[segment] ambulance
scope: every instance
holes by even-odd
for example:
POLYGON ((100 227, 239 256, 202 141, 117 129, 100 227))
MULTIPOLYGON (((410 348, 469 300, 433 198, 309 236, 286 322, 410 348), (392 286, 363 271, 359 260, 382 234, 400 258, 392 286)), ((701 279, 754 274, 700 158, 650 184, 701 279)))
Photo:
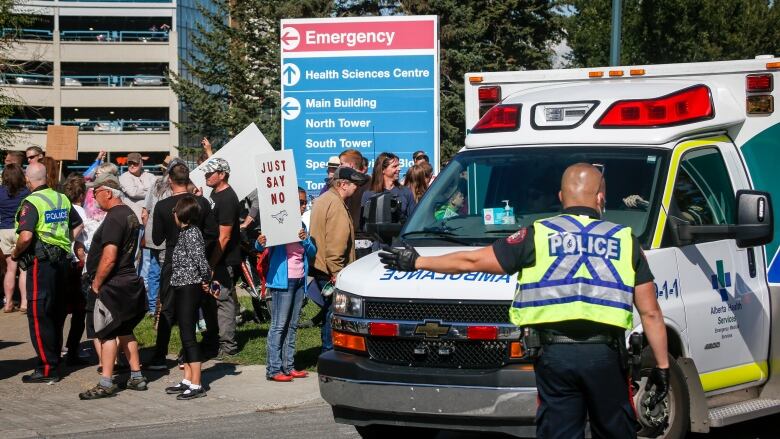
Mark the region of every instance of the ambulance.
MULTIPOLYGON (((538 71, 466 73, 465 77, 467 138, 462 149, 439 175, 401 231, 400 238, 426 257, 488 245, 499 239, 510 239, 519 228, 561 212, 557 195, 563 170, 575 162, 593 163, 604 173, 607 187, 604 219, 629 226, 638 238, 651 267, 668 334, 672 387, 667 398, 652 411, 640 404, 648 397, 643 385, 654 361, 645 341, 640 370, 641 381, 634 398, 642 436, 675 438, 780 412, 780 260, 774 224, 780 192, 780 116, 774 107, 780 75, 780 57, 760 56, 753 60, 538 71)), ((335 421, 354 425, 363 437, 434 434, 437 429, 493 431, 519 436, 533 435, 537 397, 532 364, 523 343, 524 329, 511 325, 508 315, 518 276, 475 273, 452 275, 424 271, 400 272, 383 268, 376 253, 356 261, 341 272, 334 293, 332 326, 335 349, 319 357, 320 394, 332 407, 335 421)), ((625 335, 644 333, 636 312, 633 329, 625 335)))

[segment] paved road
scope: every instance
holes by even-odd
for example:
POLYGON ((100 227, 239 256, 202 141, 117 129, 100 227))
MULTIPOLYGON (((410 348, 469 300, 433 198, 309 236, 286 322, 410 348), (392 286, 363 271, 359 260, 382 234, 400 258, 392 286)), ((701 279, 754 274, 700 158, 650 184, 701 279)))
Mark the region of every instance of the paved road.
MULTIPOLYGON (((145 439, 185 437, 195 439, 209 439, 217 437, 243 438, 266 437, 278 439, 299 439, 303 437, 316 437, 321 439, 340 438, 360 438, 351 426, 337 424, 333 422, 329 406, 322 401, 290 409, 260 411, 252 413, 184 422, 175 422, 161 425, 137 427, 118 428, 74 435, 55 435, 50 438, 81 438, 86 439, 110 437, 114 439, 135 439, 141 437, 145 439)), ((689 439, 775 439, 780 437, 776 427, 780 422, 780 415, 717 430, 707 435, 689 435, 689 439)), ((454 432, 441 432, 435 439, 499 439, 507 436, 454 432)))

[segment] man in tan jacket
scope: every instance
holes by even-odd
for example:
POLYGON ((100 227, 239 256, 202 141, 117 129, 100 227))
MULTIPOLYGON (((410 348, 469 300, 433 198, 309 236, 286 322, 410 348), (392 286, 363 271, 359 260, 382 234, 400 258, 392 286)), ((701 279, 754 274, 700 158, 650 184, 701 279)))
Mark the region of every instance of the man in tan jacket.
MULTIPOLYGON (((330 189, 315 200, 312 209, 310 227, 310 234, 317 248, 317 253, 309 274, 313 276, 321 291, 327 292, 326 285, 335 283, 338 273, 347 265, 355 260, 355 250, 354 245, 355 235, 354 226, 348 209, 344 201, 355 193, 358 187, 368 182, 368 176, 351 168, 342 166, 336 169, 330 182, 330 189)), ((326 312, 325 321, 322 328, 322 352, 332 350, 332 343, 330 322, 331 312, 331 296, 323 294, 324 298, 323 308, 326 312)))

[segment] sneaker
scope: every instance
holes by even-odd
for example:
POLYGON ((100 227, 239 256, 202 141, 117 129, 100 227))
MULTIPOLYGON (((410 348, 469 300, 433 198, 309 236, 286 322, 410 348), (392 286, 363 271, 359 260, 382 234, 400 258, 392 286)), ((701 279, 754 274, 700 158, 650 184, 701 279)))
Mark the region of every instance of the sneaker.
POLYGON ((291 382, 293 381, 293 377, 289 375, 286 375, 282 373, 278 373, 278 374, 271 376, 267 376, 267 380, 271 381, 280 382, 291 382))
POLYGON ((304 378, 308 376, 308 372, 306 371, 301 371, 293 369, 287 375, 291 376, 293 378, 304 378))
POLYGON ((104 387, 98 383, 95 387, 79 394, 79 398, 82 400, 89 400, 102 398, 115 396, 117 390, 117 386, 113 384, 109 387, 104 387))
POLYGON ((149 370, 160 371, 168 369, 165 358, 153 358, 148 364, 144 364, 143 368, 149 370))
POLYGON ((207 395, 203 387, 198 388, 200 389, 195 389, 189 388, 187 389, 176 397, 177 400, 188 400, 203 397, 207 395))
POLYGON ((31 374, 22 376, 22 383, 55 383, 59 381, 59 376, 55 374, 49 375, 45 375, 38 370, 34 370, 31 374))
POLYGON ((189 386, 181 383, 181 382, 173 386, 170 386, 165 388, 165 392, 168 394, 178 394, 182 393, 188 389, 189 389, 189 386))
POLYGON ((148 383, 145 377, 141 376, 140 378, 131 378, 127 381, 126 388, 132 390, 140 391, 144 391, 148 389, 148 383))

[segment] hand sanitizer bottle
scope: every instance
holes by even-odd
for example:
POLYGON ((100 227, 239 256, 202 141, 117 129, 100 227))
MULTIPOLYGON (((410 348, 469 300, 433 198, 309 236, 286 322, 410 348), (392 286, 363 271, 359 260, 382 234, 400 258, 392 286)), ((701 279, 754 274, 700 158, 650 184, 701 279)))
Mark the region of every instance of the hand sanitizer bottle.
POLYGON ((502 224, 515 224, 515 218, 513 209, 514 208, 509 205, 509 200, 503 200, 501 201, 505 203, 504 210, 504 215, 502 219, 502 224))

